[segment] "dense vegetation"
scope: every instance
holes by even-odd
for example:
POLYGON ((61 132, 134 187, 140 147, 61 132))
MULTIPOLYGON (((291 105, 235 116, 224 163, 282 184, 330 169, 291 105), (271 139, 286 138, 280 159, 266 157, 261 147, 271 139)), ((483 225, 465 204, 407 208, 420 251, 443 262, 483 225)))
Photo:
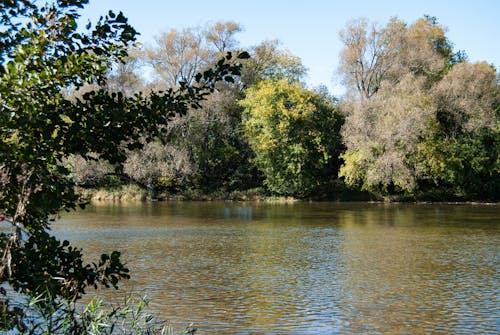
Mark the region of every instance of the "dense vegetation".
MULTIPOLYGON (((243 53, 235 36, 242 29, 236 22, 220 22, 201 28, 167 31, 158 37, 156 46, 142 49, 134 45, 136 33, 122 14, 110 13, 85 29, 78 28, 79 11, 88 0, 60 0, 43 5, 31 0, 12 0, 0 4, 0 221, 7 223, 8 231, 0 233, 0 278, 18 292, 34 298, 43 311, 60 310, 61 300, 72 304, 90 287, 116 287, 120 279, 129 277, 118 252, 103 256, 95 263, 84 264, 81 251, 51 235, 50 222, 59 211, 75 209, 81 203, 81 189, 116 188, 134 183, 154 198, 174 196, 195 197, 214 194, 222 198, 246 198, 249 194, 290 196, 300 198, 334 198, 351 188, 382 199, 459 199, 498 200, 500 181, 499 77, 494 67, 484 63, 470 64, 463 52, 455 52, 436 18, 424 17, 409 25, 395 18, 381 28, 364 20, 350 21, 340 35, 344 45, 338 71, 348 91, 342 99, 333 98, 324 88, 308 89, 303 81, 306 71, 299 58, 280 48, 278 41, 265 41, 243 53), (151 71, 147 78, 140 75, 146 67, 151 71)), ((6 329, 25 316, 23 309, 12 309, 0 298, 0 325, 6 329)), ((81 319, 67 317, 62 325, 66 332, 80 333, 85 326, 81 319)))
POLYGON ((73 317, 72 304, 83 296, 88 287, 116 287, 121 279, 129 278, 128 270, 120 260, 120 253, 103 254, 96 262, 84 263, 82 251, 53 236, 50 230, 51 222, 60 211, 75 209, 77 205, 83 205, 75 191, 75 174, 67 161, 74 157, 108 163, 119 175, 130 153, 162 137, 171 119, 192 109, 196 109, 221 81, 233 82, 242 71, 238 60, 249 57, 246 53, 235 54, 224 53, 222 58, 206 67, 203 72, 195 73, 189 82, 179 82, 176 87, 128 95, 120 91, 110 89, 107 84, 110 69, 124 59, 137 34, 123 15, 110 12, 93 26, 89 23, 84 31, 77 27, 78 11, 88 1, 68 0, 39 5, 35 0, 2 1, 0 18, 0 221, 6 225, 0 234, 0 282, 10 284, 9 288, 34 299, 20 307, 10 305, 3 286, 0 291, 0 329, 9 329, 15 326, 26 333, 86 333, 89 319, 73 317), (31 313, 34 305, 48 318, 34 319, 31 313), (48 328, 39 327, 44 319, 48 328), (34 328, 26 328, 29 323, 34 328))
POLYGON ((407 196, 440 199, 460 198, 464 199, 498 199, 500 189, 499 132, 500 94, 498 78, 494 67, 484 63, 472 64, 466 61, 463 53, 454 53, 442 27, 438 25, 435 18, 423 17, 411 25, 394 18, 384 27, 370 26, 363 20, 350 22, 340 35, 346 47, 343 51, 339 70, 352 93, 343 102, 343 109, 347 120, 341 132, 347 150, 341 156, 344 161, 339 174, 349 184, 385 196, 407 196))
MULTIPOLYGON (((246 61, 239 80, 219 85, 217 92, 202 103, 202 108, 188 110, 186 116, 173 118, 162 130, 165 136, 148 142, 142 150, 125 150, 126 160, 122 173, 116 174, 114 165, 74 156, 69 160, 75 180, 83 187, 112 189, 124 184, 137 184, 154 198, 178 196, 191 197, 245 198, 247 194, 290 196, 298 198, 335 199, 350 189, 362 191, 376 199, 413 200, 497 200, 499 192, 499 77, 494 66, 484 63, 471 64, 463 51, 455 52, 442 27, 435 18, 426 16, 410 24, 395 18, 382 27, 362 19, 350 21, 339 34, 344 46, 337 71, 348 91, 340 100, 330 96, 325 88, 308 89, 303 80, 307 72, 300 59, 280 48, 279 41, 264 41, 259 45, 247 48, 252 57, 246 61)), ((121 92, 127 95, 178 86, 182 82, 192 83, 195 73, 204 69, 223 53, 240 49, 236 37, 241 28, 237 23, 229 21, 180 31, 173 29, 160 35, 154 47, 132 50, 127 60, 108 73, 106 84, 109 90, 121 92), (148 79, 138 75, 146 66, 153 72, 148 79)))

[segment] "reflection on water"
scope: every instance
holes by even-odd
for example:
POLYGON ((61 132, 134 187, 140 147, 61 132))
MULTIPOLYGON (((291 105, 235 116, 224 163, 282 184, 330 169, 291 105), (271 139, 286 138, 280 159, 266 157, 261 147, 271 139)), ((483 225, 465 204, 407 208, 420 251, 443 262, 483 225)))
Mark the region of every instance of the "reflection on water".
POLYGON ((448 334, 497 334, 500 328, 499 294, 500 244, 499 206, 409 205, 310 203, 277 205, 223 203, 152 203, 123 206, 114 205, 92 207, 82 212, 67 215, 54 227, 58 234, 95 255, 103 251, 119 250, 123 252, 134 277, 125 285, 128 290, 146 291, 153 301, 152 307, 162 316, 182 326, 192 321, 199 329, 198 334, 448 334))

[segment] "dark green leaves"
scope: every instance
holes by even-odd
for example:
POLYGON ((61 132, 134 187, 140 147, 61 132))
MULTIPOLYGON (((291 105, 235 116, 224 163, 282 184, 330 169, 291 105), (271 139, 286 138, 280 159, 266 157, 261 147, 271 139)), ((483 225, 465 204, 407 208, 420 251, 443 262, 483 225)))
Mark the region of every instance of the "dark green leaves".
POLYGON ((0 207, 12 221, 13 227, 19 227, 23 234, 1 234, 0 252, 13 259, 12 273, 2 272, 2 280, 8 281, 14 288, 27 294, 36 295, 47 288, 54 298, 78 299, 88 286, 116 287, 120 279, 128 278, 128 271, 120 261, 120 253, 114 252, 110 255, 103 255, 97 263, 83 265, 81 250, 75 249, 66 241, 62 243, 48 233, 50 217, 62 210, 74 209, 79 204, 71 169, 64 164, 64 160, 73 154, 88 159, 104 159, 120 168, 125 159, 125 149, 137 149, 159 136, 173 115, 185 115, 190 107, 198 108, 207 95, 214 90, 218 82, 234 83, 241 70, 239 59, 245 59, 248 54, 241 53, 235 57, 229 52, 212 68, 196 75, 196 86, 181 82, 179 87, 144 95, 139 93, 132 96, 111 92, 106 87, 106 77, 112 65, 121 61, 137 34, 122 13, 109 12, 94 25, 88 23, 84 32, 77 28, 78 10, 89 1, 59 0, 38 8, 38 2, 20 0, 1 2, 0 11, 0 207), (72 100, 67 93, 88 90, 72 100))
POLYGON ((237 57, 239 59, 248 59, 250 58, 250 54, 248 52, 244 51, 245 52, 241 52, 237 57))
MULTIPOLYGON (((52 297, 63 297, 69 300, 75 300, 85 293, 86 287, 91 286, 96 288, 101 285, 105 287, 116 287, 120 278, 129 279, 129 270, 120 262, 120 252, 114 252, 110 255, 103 254, 98 264, 84 264, 82 260, 82 250, 71 247, 68 241, 60 242, 54 237, 43 231, 35 231, 23 245, 13 250, 12 255, 13 271, 15 280, 10 279, 11 283, 16 290, 35 296, 49 291, 52 297)), ((5 280, 10 278, 1 278, 5 280)))

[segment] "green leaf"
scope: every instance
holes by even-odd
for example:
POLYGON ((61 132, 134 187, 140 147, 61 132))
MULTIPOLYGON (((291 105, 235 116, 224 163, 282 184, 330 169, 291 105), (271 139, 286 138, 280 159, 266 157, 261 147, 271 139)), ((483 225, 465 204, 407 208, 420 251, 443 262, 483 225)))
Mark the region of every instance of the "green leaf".
POLYGON ((242 53, 238 54, 237 58, 240 59, 247 59, 251 58, 250 54, 248 52, 244 51, 245 52, 240 52, 242 53))

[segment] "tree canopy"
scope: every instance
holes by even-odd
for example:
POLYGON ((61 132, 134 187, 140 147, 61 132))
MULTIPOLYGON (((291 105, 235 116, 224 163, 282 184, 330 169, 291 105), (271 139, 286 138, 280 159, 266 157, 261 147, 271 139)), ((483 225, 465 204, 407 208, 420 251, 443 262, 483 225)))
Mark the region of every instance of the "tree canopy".
POLYGON ((347 119, 341 133, 347 150, 343 154, 344 163, 340 170, 340 175, 351 186, 356 185, 381 195, 403 195, 414 196, 428 192, 441 193, 464 198, 474 197, 495 199, 500 186, 498 152, 499 86, 495 69, 485 63, 470 64, 462 52, 453 53, 451 43, 445 35, 445 29, 432 17, 426 16, 409 25, 394 17, 385 27, 369 26, 366 20, 351 21, 341 33, 341 38, 344 43, 339 71, 343 76, 345 83, 357 93, 349 95, 342 104, 347 119))
POLYGON ((343 119, 333 105, 333 101, 329 101, 320 95, 305 89, 297 82, 291 83, 284 79, 279 81, 265 80, 247 90, 246 98, 239 103, 246 109, 243 124, 244 130, 249 143, 255 154, 255 163, 265 176, 265 182, 272 192, 283 195, 303 197, 309 195, 318 189, 321 184, 326 182, 330 176, 335 175, 338 164, 338 155, 341 150, 339 131, 343 119))
POLYGON ((129 277, 128 271, 121 262, 119 252, 102 256, 97 263, 83 264, 81 251, 73 247, 66 241, 62 242, 50 235, 50 219, 60 211, 75 209, 81 203, 75 191, 71 168, 65 164, 65 159, 74 155, 90 160, 103 159, 120 169, 128 150, 139 148, 161 135, 169 121, 177 114, 184 114, 191 108, 198 108, 201 102, 214 90, 216 83, 224 80, 234 82, 233 76, 241 73, 240 59, 249 57, 246 53, 234 54, 228 53, 211 68, 194 75, 192 83, 180 82, 178 86, 161 91, 129 94, 109 89, 107 84, 108 74, 114 66, 124 61, 137 34, 122 13, 109 12, 94 24, 89 24, 83 29, 77 25, 80 11, 88 1, 82 0, 53 1, 42 5, 35 0, 3 1, 0 7, 0 219, 10 225, 10 232, 0 233, 0 277, 21 292, 31 295, 47 292, 54 298, 78 299, 88 286, 116 286, 120 279, 129 277), (81 95, 71 96, 66 93, 84 90, 81 95))

